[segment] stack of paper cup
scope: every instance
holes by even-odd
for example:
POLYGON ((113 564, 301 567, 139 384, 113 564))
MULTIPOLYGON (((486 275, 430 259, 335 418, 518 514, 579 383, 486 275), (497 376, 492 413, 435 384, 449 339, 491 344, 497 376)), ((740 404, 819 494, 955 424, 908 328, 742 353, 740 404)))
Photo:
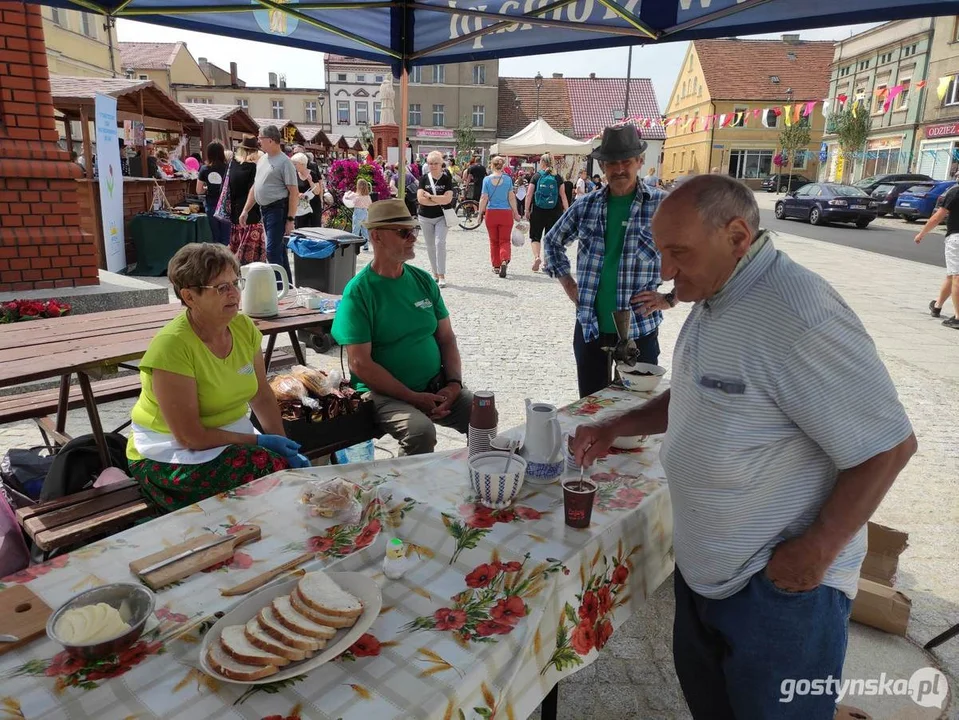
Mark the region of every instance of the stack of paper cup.
POLYGON ((471 457, 477 453, 486 452, 491 449, 490 440, 497 435, 498 415, 495 406, 494 393, 487 391, 478 391, 474 393, 468 432, 468 438, 469 456, 471 457))
POLYGON ((470 425, 468 429, 468 437, 469 457, 482 452, 487 452, 491 450, 491 441, 497 434, 497 428, 485 429, 476 428, 470 425))

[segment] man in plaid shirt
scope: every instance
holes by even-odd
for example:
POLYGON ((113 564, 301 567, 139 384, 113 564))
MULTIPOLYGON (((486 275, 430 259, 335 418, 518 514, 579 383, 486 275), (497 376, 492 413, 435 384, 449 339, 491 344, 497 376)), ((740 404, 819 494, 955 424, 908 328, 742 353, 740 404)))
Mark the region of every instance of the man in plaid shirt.
POLYGON ((611 357, 601 348, 614 346, 618 338, 613 318, 614 310, 632 309, 630 336, 639 348, 641 362, 657 364, 659 355, 658 332, 663 310, 676 305, 673 295, 656 292, 660 284, 660 255, 654 244, 650 226, 654 214, 666 193, 638 182, 646 145, 633 125, 605 128, 601 145, 592 155, 604 170, 608 184, 601 191, 588 194, 572 205, 545 237, 546 273, 559 280, 569 298, 577 307, 573 345, 581 397, 595 393, 611 382, 611 357), (578 239, 577 264, 578 281, 573 278, 565 247, 578 239))

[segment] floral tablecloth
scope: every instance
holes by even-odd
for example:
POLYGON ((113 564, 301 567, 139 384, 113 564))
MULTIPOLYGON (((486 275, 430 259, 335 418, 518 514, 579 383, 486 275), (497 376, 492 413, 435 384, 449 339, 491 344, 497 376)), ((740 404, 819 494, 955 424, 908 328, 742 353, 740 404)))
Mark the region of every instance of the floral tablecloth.
MULTIPOLYGON (((4 717, 137 718, 409 718, 524 718, 533 711, 557 681, 592 662, 615 630, 664 580, 673 569, 671 504, 658 457, 659 439, 651 437, 642 449, 614 453, 590 469, 600 487, 590 529, 577 531, 564 525, 561 487, 526 485, 512 507, 495 512, 469 501, 466 450, 363 464, 281 472, 8 577, 1 585, 25 584, 54 609, 77 592, 109 582, 131 580, 129 561, 205 532, 231 533, 244 524, 260 524, 263 538, 238 550, 230 561, 159 591, 155 616, 140 641, 116 658, 85 663, 71 659, 46 637, 0 657, 0 711, 4 717), (199 671, 199 647, 204 631, 238 599, 221 597, 217 589, 234 585, 308 550, 318 553, 316 562, 304 567, 364 572, 382 587, 383 609, 371 628, 345 654, 307 675, 266 685, 246 686, 219 682, 199 671), (346 477, 365 488, 363 516, 356 525, 334 525, 308 516, 296 502, 306 480, 335 475, 346 477), (411 565, 400 581, 387 580, 380 569, 387 540, 395 535, 406 541, 411 565)), ((562 430, 634 407, 649 397, 610 388, 561 410, 562 430)))

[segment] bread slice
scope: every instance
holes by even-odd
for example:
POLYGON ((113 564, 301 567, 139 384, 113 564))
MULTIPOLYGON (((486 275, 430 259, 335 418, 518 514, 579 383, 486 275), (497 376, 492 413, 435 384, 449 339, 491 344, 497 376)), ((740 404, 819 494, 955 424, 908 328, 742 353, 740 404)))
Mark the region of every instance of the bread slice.
POLYGON ((254 617, 249 620, 244 629, 244 633, 248 641, 255 647, 285 658, 293 662, 303 661, 311 653, 309 651, 290 646, 268 634, 260 624, 258 618, 254 617))
POLYGON ((298 633, 326 642, 335 635, 336 629, 326 625, 318 623, 292 605, 290 596, 280 596, 273 600, 272 607, 277 620, 285 627, 298 633))
POLYGON ((306 574, 297 584, 302 600, 311 608, 327 615, 343 617, 357 617, 363 613, 363 607, 362 602, 352 594, 345 591, 337 585, 335 581, 322 571, 314 571, 306 574))
POLYGON ((268 605, 259 612, 256 618, 260 626, 267 634, 286 645, 303 650, 311 654, 317 650, 325 646, 327 641, 308 636, 286 627, 280 622, 272 606, 268 605))
POLYGON ((207 660, 213 669, 224 677, 241 682, 258 680, 269 676, 277 672, 278 668, 273 665, 253 665, 242 663, 229 656, 218 643, 210 643, 207 653, 207 660))
POLYGON ((232 625, 223 628, 220 637, 220 643, 227 655, 242 663, 264 666, 272 665, 278 667, 289 664, 289 659, 261 649, 255 646, 247 639, 244 625, 232 625))
POLYGON ((348 628, 353 626, 356 621, 357 617, 345 617, 328 615, 324 613, 314 610, 307 605, 303 599, 298 588, 294 588, 290 595, 290 602, 294 610, 309 619, 315 623, 333 628, 348 628))

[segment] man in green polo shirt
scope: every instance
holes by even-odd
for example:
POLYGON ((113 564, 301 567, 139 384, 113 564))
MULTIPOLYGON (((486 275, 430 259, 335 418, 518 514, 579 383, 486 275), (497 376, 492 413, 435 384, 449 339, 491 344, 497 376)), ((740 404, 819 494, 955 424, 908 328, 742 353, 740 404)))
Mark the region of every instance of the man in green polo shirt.
POLYGON ((373 259, 347 286, 335 317, 332 333, 337 342, 347 350, 352 386, 374 402, 379 425, 399 442, 401 455, 411 455, 433 452, 436 441, 434 422, 467 433, 473 395, 463 387, 460 355, 448 312, 436 283, 428 273, 406 262, 415 256, 416 223, 402 200, 384 200, 373 203, 364 226, 369 230, 373 259))

